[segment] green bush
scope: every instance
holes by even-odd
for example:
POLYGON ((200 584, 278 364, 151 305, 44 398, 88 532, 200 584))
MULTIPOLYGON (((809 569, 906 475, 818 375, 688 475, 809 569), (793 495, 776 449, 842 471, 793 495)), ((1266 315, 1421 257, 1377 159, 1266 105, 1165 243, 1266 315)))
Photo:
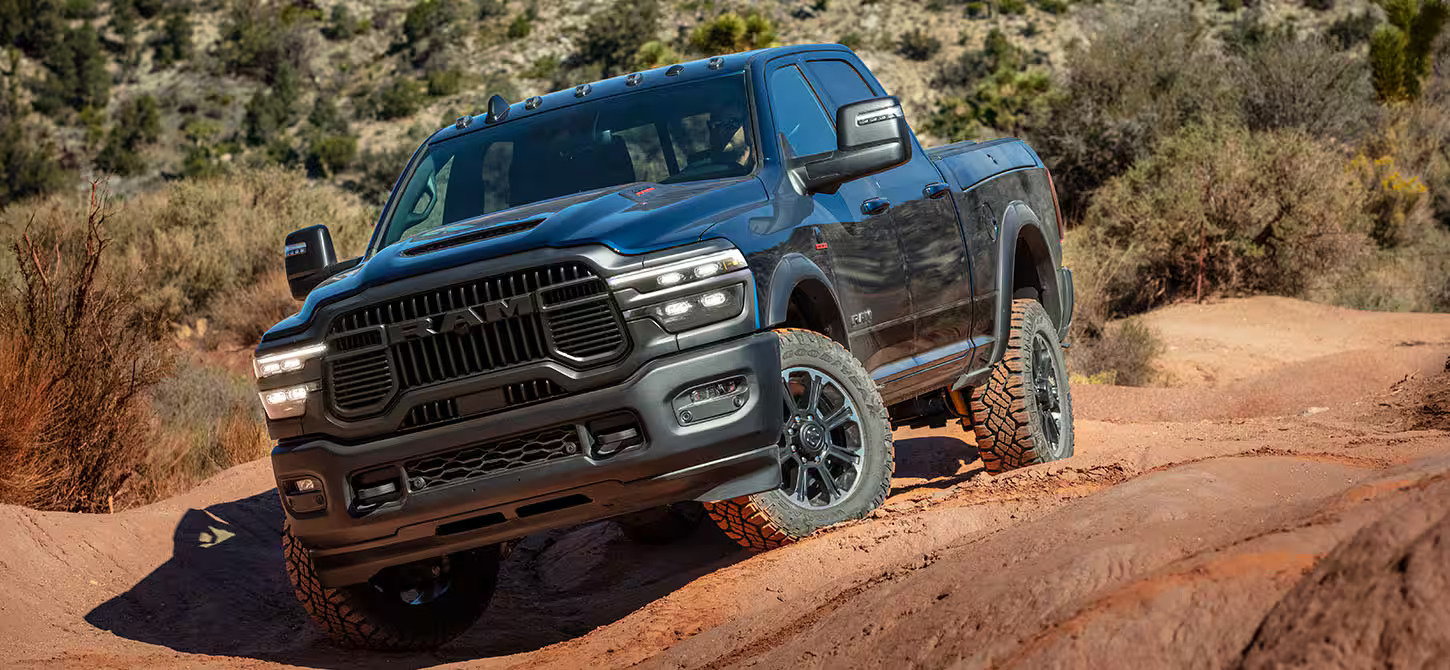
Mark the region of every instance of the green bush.
POLYGON ((1002 70, 978 85, 972 93, 964 97, 949 97, 941 102, 928 122, 928 127, 932 132, 955 141, 995 135, 1019 135, 1031 119, 1045 112, 1051 85, 1047 73, 1041 70, 1025 71, 1002 70))
POLYGON ((1025 134, 1051 167, 1062 206, 1072 217, 1082 213, 1092 191, 1152 153, 1157 141, 1194 122, 1234 116, 1239 108, 1237 88, 1229 73, 1230 62, 1223 56, 1208 30, 1188 13, 1147 9, 1133 13, 1108 15, 1104 27, 1085 43, 1070 47, 1066 60, 1072 66, 1063 76, 1045 112, 1033 121, 1025 134))
POLYGON ((327 25, 322 28, 322 33, 328 40, 346 40, 364 32, 365 24, 352 15, 346 3, 335 4, 330 12, 327 25))
POLYGON ((1155 152, 1103 187, 1094 199, 1079 233, 1086 248, 1099 250, 1089 255, 1115 259, 1115 265, 1095 279, 1098 291, 1112 301, 1103 308, 1109 314, 1131 314, 1169 301, 1214 294, 1265 293, 1299 296, 1372 250, 1364 189, 1337 150, 1298 130, 1255 132, 1229 126, 1191 126, 1164 140, 1155 152))
POLYGON ((306 41, 298 25, 284 21, 277 7, 262 0, 232 0, 221 24, 219 37, 214 52, 227 73, 247 75, 264 79, 274 77, 273 73, 285 63, 295 67, 306 62, 307 54, 306 41))
POLYGON ((109 99, 111 76, 106 69, 106 57, 102 50, 98 34, 89 23, 83 23, 80 27, 62 32, 63 37, 50 44, 41 60, 48 71, 45 79, 37 84, 33 103, 37 111, 46 114, 56 114, 66 106, 78 111, 88 107, 105 107, 109 99))
POLYGON ((14 46, 32 57, 41 57, 53 44, 61 40, 66 31, 66 22, 61 13, 61 4, 52 0, 0 0, 0 44, 14 46))
POLYGON ((999 12, 1005 15, 1021 15, 1026 13, 1027 5, 1026 0, 998 0, 997 7, 999 12))
POLYGON ((898 52, 906 58, 915 61, 928 61, 940 51, 942 44, 940 40, 917 28, 902 34, 898 44, 898 52))
POLYGON ((309 146, 306 159, 306 165, 309 173, 316 176, 329 177, 349 168, 357 154, 357 137, 350 135, 322 135, 312 140, 309 146))
POLYGON ((463 77, 461 71, 450 69, 444 70, 435 70, 428 73, 426 79, 426 87, 428 95, 437 97, 442 96, 448 96, 456 94, 462 89, 463 77))
POLYGON ((1382 101, 1405 101, 1418 99, 1422 93, 1424 80, 1429 75, 1435 43, 1450 18, 1450 5, 1444 0, 1381 0, 1389 22, 1375 29, 1370 38, 1370 60, 1375 90, 1382 101))
MULTIPOLYGON (((636 55, 644 44, 652 40, 659 29, 660 11, 658 0, 642 0, 636 3, 628 0, 617 0, 613 4, 594 13, 578 37, 575 54, 567 63, 569 70, 584 70, 597 71, 599 77, 613 77, 631 69, 636 55)), ((569 76, 569 72, 556 72, 556 79, 569 76)))
POLYGON ((301 93, 301 84, 295 69, 290 64, 281 63, 276 71, 269 89, 257 91, 247 104, 243 121, 245 137, 250 144, 262 145, 274 142, 279 134, 287 129, 296 120, 296 105, 301 93))
POLYGON ((340 114, 332 96, 326 93, 319 93, 314 101, 314 106, 308 116, 308 123, 314 130, 325 133, 350 134, 350 127, 347 118, 340 114))
POLYGON ((678 62, 681 60, 680 55, 666 43, 658 41, 650 41, 641 46, 634 59, 634 69, 640 70, 649 69, 678 62))
POLYGON ((520 13, 512 19, 506 31, 506 36, 511 40, 518 40, 526 37, 532 32, 532 21, 526 13, 520 13))
POLYGON ((139 152, 140 147, 159 141, 161 128, 159 107, 154 97, 146 94, 132 99, 121 105, 105 146, 97 157, 96 164, 101 171, 124 176, 136 175, 145 171, 146 165, 139 152))
POLYGON ((385 120, 392 120, 411 116, 418 111, 423 93, 422 89, 415 80, 405 77, 394 78, 391 83, 379 90, 376 95, 377 99, 376 109, 378 118, 385 120))
POLYGON ((192 54, 192 26, 187 14, 181 11, 175 11, 168 14, 160 30, 153 39, 152 44, 154 52, 154 64, 159 67, 164 67, 190 59, 192 54))
POLYGON ((1120 322, 1100 325, 1096 333, 1074 338, 1073 347, 1068 351, 1069 367, 1074 383, 1102 383, 1126 386, 1146 386, 1158 377, 1155 362, 1166 349, 1158 333, 1138 318, 1132 317, 1120 322))
POLYGON ((751 12, 744 16, 731 12, 726 12, 711 20, 697 26, 691 33, 689 41, 692 48, 701 55, 713 55, 726 54, 766 47, 775 42, 776 36, 773 25, 768 18, 757 12, 751 12))
MULTIPOLYGON (((44 194, 60 189, 64 176, 55 154, 55 148, 33 124, 29 123, 22 109, 13 76, 0 77, 0 210, 15 200, 31 196, 44 194)), ((13 61, 10 72, 14 69, 13 61)))
POLYGON ((524 78, 539 79, 547 79, 552 80, 558 72, 561 64, 558 58, 553 56, 544 56, 535 60, 518 75, 524 78))

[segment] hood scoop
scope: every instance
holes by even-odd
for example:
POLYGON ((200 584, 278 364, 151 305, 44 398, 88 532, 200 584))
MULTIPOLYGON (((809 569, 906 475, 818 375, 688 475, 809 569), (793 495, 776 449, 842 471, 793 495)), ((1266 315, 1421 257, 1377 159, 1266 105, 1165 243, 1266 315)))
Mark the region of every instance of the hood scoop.
POLYGON ((495 226, 457 235, 407 249, 400 254, 408 257, 424 255, 446 249, 531 230, 540 224, 546 219, 541 218, 495 226))

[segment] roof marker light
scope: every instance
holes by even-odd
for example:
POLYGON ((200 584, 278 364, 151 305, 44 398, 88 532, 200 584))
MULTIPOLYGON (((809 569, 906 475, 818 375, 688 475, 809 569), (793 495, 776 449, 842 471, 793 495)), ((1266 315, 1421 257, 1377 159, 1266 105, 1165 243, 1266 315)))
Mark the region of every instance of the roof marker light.
POLYGON ((626 78, 626 86, 635 86, 642 82, 644 76, 640 73, 631 73, 626 78))
POLYGON ((711 58, 706 67, 711 70, 718 70, 723 67, 724 61, 723 57, 717 56, 711 58))
POLYGON ((524 108, 527 110, 532 110, 538 108, 542 103, 542 98, 539 96, 534 96, 529 98, 525 101, 524 108))
POLYGON ((575 98, 581 98, 586 96, 592 92, 592 84, 583 84, 576 87, 574 91, 575 98))
POLYGON ((465 115, 457 118, 455 124, 455 128, 460 129, 464 129, 470 126, 472 121, 472 116, 465 115))
POLYGON ((669 67, 665 73, 665 76, 670 77, 676 76, 680 74, 685 69, 684 65, 676 64, 669 67))

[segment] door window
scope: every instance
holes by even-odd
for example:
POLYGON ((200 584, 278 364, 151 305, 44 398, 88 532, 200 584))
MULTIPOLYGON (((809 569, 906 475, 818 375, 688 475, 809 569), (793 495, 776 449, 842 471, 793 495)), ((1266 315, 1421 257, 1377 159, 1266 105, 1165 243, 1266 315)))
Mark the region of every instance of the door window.
POLYGON ((856 69, 847 61, 832 59, 811 61, 806 64, 807 69, 815 80, 821 85, 834 110, 843 105, 876 97, 875 93, 856 69))
POLYGON ((837 144, 836 135, 831 121, 801 71, 796 66, 785 66, 774 71, 771 76, 770 85, 772 110, 775 117, 777 131, 791 156, 804 156, 836 150, 837 144))

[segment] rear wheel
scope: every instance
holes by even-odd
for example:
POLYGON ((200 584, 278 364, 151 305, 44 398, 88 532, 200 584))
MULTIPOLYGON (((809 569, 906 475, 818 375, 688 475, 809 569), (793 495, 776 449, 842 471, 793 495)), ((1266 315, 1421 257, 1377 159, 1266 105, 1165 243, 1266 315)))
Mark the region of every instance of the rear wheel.
POLYGON ((288 577, 301 604, 334 642, 342 646, 384 650, 419 650, 436 648, 463 633, 481 616, 493 596, 499 568, 499 552, 496 546, 451 554, 442 557, 387 568, 365 583, 335 588, 323 588, 308 551, 288 528, 282 539, 288 577))
POLYGON ((861 364, 843 347, 819 333, 785 328, 776 332, 780 336, 785 427, 777 445, 782 483, 779 489, 706 505, 711 517, 727 535, 749 549, 764 550, 787 544, 830 525, 864 517, 884 502, 893 473, 893 450, 886 410, 877 390, 861 364))
POLYGON ((1013 301, 1009 339, 1003 359, 994 366, 987 381, 973 389, 971 399, 972 426, 984 467, 989 473, 996 474, 1028 465, 1064 459, 1073 455, 1074 448, 1071 398, 1063 352, 1054 326, 1040 303, 1029 298, 1013 301))

